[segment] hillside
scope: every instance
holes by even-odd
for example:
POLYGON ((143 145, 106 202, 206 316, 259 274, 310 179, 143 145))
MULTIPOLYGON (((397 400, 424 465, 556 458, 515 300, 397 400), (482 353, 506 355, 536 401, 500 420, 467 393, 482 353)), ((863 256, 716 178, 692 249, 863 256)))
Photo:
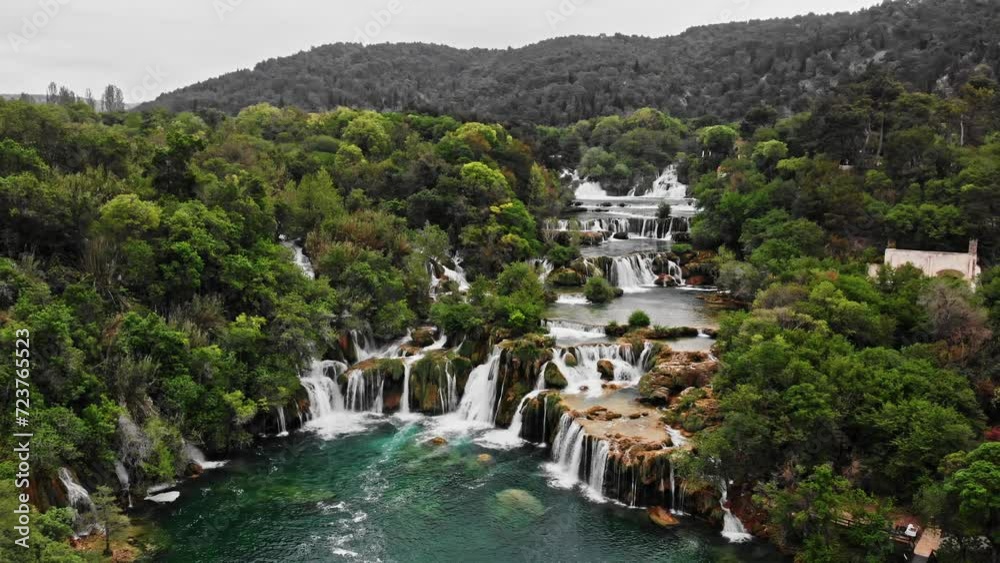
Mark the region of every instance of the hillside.
POLYGON ((323 46, 287 57, 273 59, 163 95, 149 104, 178 111, 212 107, 231 113, 260 101, 318 111, 344 105, 385 110, 414 110, 501 121, 562 124, 594 116, 619 113, 650 105, 680 116, 739 117, 761 100, 787 111, 804 110, 809 99, 860 73, 872 64, 885 66, 916 90, 946 93, 978 64, 1000 67, 1000 43, 994 31, 1000 26, 1000 4, 989 0, 900 0, 857 12, 701 26, 672 37, 652 38, 625 36, 556 38, 513 50, 463 49, 427 44, 383 44, 366 47, 342 43, 323 46))

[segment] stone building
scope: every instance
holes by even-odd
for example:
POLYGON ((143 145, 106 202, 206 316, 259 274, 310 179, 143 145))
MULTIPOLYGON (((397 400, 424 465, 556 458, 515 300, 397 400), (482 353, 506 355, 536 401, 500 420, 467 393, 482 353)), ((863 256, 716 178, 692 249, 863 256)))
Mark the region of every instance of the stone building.
MULTIPOLYGON (((909 263, 923 271, 928 276, 934 277, 941 276, 948 276, 962 278, 974 285, 981 271, 978 261, 978 241, 972 239, 969 244, 969 249, 967 253, 929 251, 899 249, 895 248, 895 244, 891 242, 885 252, 884 264, 893 268, 898 268, 905 264, 909 263)), ((870 269, 871 276, 877 275, 879 264, 871 264, 870 269)))

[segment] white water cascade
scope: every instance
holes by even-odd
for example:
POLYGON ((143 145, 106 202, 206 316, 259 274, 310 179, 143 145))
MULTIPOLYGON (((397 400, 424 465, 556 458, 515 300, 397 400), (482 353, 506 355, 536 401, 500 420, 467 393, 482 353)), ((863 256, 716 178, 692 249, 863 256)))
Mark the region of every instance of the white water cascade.
POLYGON ((293 262, 309 277, 315 279, 316 275, 311 262, 304 252, 303 248, 297 243, 285 239, 284 234, 280 238, 282 245, 292 250, 294 255, 293 262))
POLYGON ((458 411, 461 418, 472 422, 493 425, 496 411, 497 384, 502 350, 498 347, 494 347, 489 357, 485 363, 474 368, 470 374, 458 411))
POLYGON ((277 417, 279 425, 279 433, 276 435, 279 437, 283 437, 288 435, 286 420, 285 415, 284 408, 280 406, 276 407, 277 417))
POLYGON ((606 340, 607 338, 603 327, 572 321, 568 321, 560 319, 543 320, 543 324, 558 343, 565 344, 577 344, 585 342, 592 342, 606 340))
POLYGON ((188 461, 198 464, 203 470, 208 470, 218 468, 227 464, 228 460, 218 461, 209 461, 201 450, 196 446, 185 441, 182 448, 182 452, 188 461))
POLYGON ((588 493, 600 497, 596 500, 603 500, 604 485, 610 451, 610 446, 608 442, 604 440, 596 440, 591 454, 591 459, 588 483, 589 488, 588 493))
POLYGON ((579 482, 579 473, 584 451, 585 430, 568 414, 563 414, 560 420, 558 429, 552 445, 552 463, 546 464, 546 468, 552 477, 551 485, 561 488, 571 488, 579 482))
POLYGON ((339 387, 335 380, 327 376, 327 370, 333 369, 336 378, 346 369, 346 365, 341 362, 333 360, 314 360, 310 368, 309 374, 300 378, 300 382, 307 393, 310 406, 308 413, 310 420, 315 420, 331 416, 336 412, 345 411, 345 403, 339 387))
POLYGON ((562 414, 556 436, 553 441, 551 455, 553 461, 544 465, 546 471, 551 477, 550 484, 558 488, 572 488, 578 485, 584 485, 586 494, 591 500, 604 502, 604 486, 610 452, 610 444, 603 440, 588 439, 587 433, 583 426, 568 414, 562 414), (590 459, 585 465, 588 442, 591 446, 590 459))
POLYGON ((652 190, 645 195, 646 197, 679 200, 687 198, 687 186, 681 183, 678 177, 676 165, 670 165, 664 171, 653 183, 652 190))
POLYGON ((615 381, 622 383, 636 383, 641 378, 652 350, 652 344, 647 342, 637 358, 630 345, 602 344, 582 345, 567 349, 553 348, 553 362, 568 381, 567 393, 579 393, 582 386, 587 386, 591 395, 599 396, 602 392, 600 375, 597 364, 602 360, 609 360, 615 368, 615 381), (573 354, 577 365, 571 366, 566 363, 569 354, 573 354))
POLYGON ((128 507, 133 508, 130 486, 130 479, 129 474, 123 463, 119 460, 115 460, 114 466, 116 475, 122 488, 126 492, 128 503, 128 507))
POLYGON ((96 522, 96 510, 87 490, 77 482, 68 468, 62 466, 58 471, 58 476, 66 490, 69 505, 78 513, 74 527, 76 533, 86 535, 95 530, 99 530, 100 526, 96 522))
POLYGON ((441 405, 441 409, 443 413, 449 413, 455 411, 458 405, 457 379, 451 368, 450 360, 445 366, 445 371, 446 385, 439 387, 439 397, 441 405))
POLYGON ((657 277, 653 270, 652 257, 641 255, 620 256, 613 259, 609 278, 612 283, 627 293, 636 293, 648 291, 655 286, 657 277))
POLYGON ((460 291, 464 292, 469 290, 470 286, 464 270, 461 265, 462 261, 461 257, 455 254, 453 261, 455 265, 455 270, 443 266, 444 273, 446 277, 456 282, 460 291))
POLYGON ((720 505, 724 514, 724 528, 721 534, 734 544, 751 540, 753 536, 747 532, 741 521, 732 513, 728 506, 728 487, 725 479, 719 479, 720 501, 720 505))
POLYGON ((355 361, 359 363, 372 358, 376 356, 376 347, 370 333, 366 331, 350 330, 350 336, 355 356, 355 361))

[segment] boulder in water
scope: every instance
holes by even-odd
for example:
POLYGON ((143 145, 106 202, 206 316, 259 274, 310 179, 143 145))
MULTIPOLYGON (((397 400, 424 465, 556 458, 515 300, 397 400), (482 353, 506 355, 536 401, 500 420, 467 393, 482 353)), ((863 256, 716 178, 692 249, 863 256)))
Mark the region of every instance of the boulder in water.
POLYGON ((672 276, 668 274, 662 274, 657 277, 654 284, 659 287, 677 287, 679 284, 676 279, 672 276))
POLYGON ((564 357, 563 356, 563 361, 567 367, 575 367, 578 365, 578 361, 574 354, 570 353, 566 353, 564 357))
POLYGON ((436 446, 443 446, 448 444, 448 441, 444 438, 439 436, 435 437, 428 441, 431 445, 436 446))
POLYGON ((558 389, 564 389, 569 384, 565 377, 556 365, 550 362, 546 366, 544 373, 544 380, 547 388, 558 389))
POLYGON ((493 464, 495 460, 494 460, 493 456, 487 453, 477 455, 477 462, 483 465, 489 465, 493 464))
POLYGON ((612 237, 617 240, 628 240, 629 236, 628 232, 621 231, 623 232, 617 232, 613 233, 612 237))
POLYGON ((496 498, 501 508, 512 513, 523 514, 533 516, 541 516, 544 512, 544 507, 542 503, 529 492, 521 489, 508 489, 496 494, 496 498))
POLYGON ((603 359, 597 362, 597 369, 600 374, 601 378, 605 380, 612 381, 615 379, 615 369, 614 364, 609 360, 603 359))
POLYGON ((658 506, 652 506, 647 509, 647 514, 652 522, 662 527, 670 527, 678 525, 679 523, 678 519, 672 515, 669 511, 662 507, 658 506))

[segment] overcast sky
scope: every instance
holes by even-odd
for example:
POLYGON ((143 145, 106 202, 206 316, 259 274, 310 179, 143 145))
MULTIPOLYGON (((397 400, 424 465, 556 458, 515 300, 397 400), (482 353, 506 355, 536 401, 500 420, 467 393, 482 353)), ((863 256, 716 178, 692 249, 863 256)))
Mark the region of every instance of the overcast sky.
POLYGON ((656 37, 676 34, 691 26, 732 21, 854 10, 880 3, 874 0, 502 0, 487 2, 459 0, 0 0, 0 93, 43 93, 50 80, 67 85, 81 95, 89 86, 97 96, 106 84, 115 83, 123 89, 128 103, 152 99, 160 93, 241 68, 247 68, 264 59, 292 54, 314 46, 341 41, 389 42, 422 41, 465 47, 516 47, 552 37, 577 34, 624 33, 656 37))

